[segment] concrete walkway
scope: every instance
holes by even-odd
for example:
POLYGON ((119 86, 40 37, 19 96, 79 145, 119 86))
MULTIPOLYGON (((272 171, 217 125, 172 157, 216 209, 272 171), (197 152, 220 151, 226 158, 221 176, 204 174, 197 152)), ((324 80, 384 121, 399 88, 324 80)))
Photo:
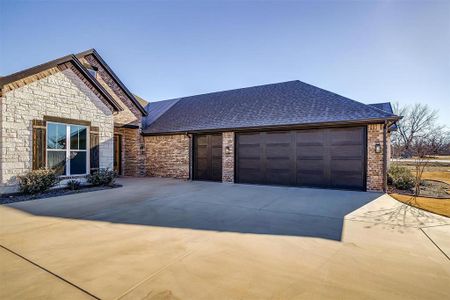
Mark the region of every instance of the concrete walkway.
POLYGON ((114 299, 404 299, 444 299, 450 292, 450 219, 405 206, 388 196, 373 193, 197 182, 149 178, 133 179, 121 179, 122 188, 25 202, 0 206, 0 299, 81 299, 85 298, 114 299))

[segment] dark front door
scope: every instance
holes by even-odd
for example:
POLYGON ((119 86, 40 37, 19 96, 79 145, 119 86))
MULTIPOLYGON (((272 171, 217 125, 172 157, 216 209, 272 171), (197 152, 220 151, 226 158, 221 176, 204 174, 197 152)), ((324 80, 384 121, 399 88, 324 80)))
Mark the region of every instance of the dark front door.
POLYGON ((113 150, 114 156, 113 163, 114 171, 118 173, 117 174, 121 175, 122 173, 121 167, 122 163, 122 146, 121 135, 117 134, 115 134, 114 137, 114 141, 113 150))
POLYGON ((222 134, 203 134, 201 135, 194 135, 194 179, 201 180, 222 181, 222 134))
POLYGON ((365 127, 352 127, 350 128, 339 128, 281 131, 243 133, 237 134, 237 181, 243 183, 250 183, 301 186, 311 186, 335 188, 343 188, 363 190, 365 182, 365 127))

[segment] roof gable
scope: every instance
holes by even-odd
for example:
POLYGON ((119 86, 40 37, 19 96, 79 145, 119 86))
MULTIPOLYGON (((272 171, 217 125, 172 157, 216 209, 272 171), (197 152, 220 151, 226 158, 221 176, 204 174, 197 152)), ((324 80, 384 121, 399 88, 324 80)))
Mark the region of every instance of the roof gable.
POLYGON ((95 49, 89 49, 89 50, 79 53, 76 56, 81 59, 82 58, 86 58, 91 55, 92 55, 118 87, 119 87, 130 101, 139 111, 143 116, 148 115, 145 109, 134 96, 121 81, 118 77, 112 70, 109 66, 98 53, 95 49))
POLYGON ((45 71, 51 69, 56 68, 60 71, 69 68, 77 74, 89 88, 95 90, 98 97, 107 104, 108 107, 114 111, 119 111, 123 109, 119 105, 103 87, 89 73, 77 58, 73 55, 68 55, 31 68, 20 71, 4 77, 0 77, 0 89, 2 93, 32 82, 32 80, 26 80, 22 82, 22 80, 44 72, 45 71))
POLYGON ((180 98, 178 101, 153 122, 145 124, 143 132, 149 134, 168 133, 211 130, 240 129, 326 123, 378 121, 390 118, 397 118, 394 114, 382 111, 378 109, 322 89, 299 81, 284 82, 225 91, 180 98))

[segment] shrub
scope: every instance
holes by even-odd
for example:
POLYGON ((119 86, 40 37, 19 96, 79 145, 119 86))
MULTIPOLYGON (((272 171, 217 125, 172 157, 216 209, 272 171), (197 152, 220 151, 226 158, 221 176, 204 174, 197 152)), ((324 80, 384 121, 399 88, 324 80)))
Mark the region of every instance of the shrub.
POLYGON ((71 190, 76 190, 80 189, 81 185, 81 182, 77 180, 69 180, 67 183, 67 188, 71 190))
POLYGON ((107 169, 101 169, 96 172, 87 176, 87 182, 95 186, 101 185, 105 185, 105 186, 109 185, 113 185, 114 182, 117 177, 117 173, 115 171, 107 169))
POLYGON ((414 187, 415 179, 411 171, 407 168, 406 167, 395 164, 389 168, 388 177, 388 183, 401 190, 406 190, 410 189, 414 187))
POLYGON ((58 177, 54 170, 48 169, 41 169, 37 170, 34 170, 22 176, 18 176, 19 182, 19 190, 26 194, 34 194, 41 193, 48 190, 59 182, 58 177))

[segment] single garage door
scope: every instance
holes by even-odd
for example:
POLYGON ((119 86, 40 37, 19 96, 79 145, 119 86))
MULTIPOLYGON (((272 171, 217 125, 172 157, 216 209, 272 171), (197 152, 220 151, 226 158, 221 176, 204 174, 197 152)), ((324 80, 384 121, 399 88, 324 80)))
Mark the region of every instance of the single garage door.
POLYGON ((194 135, 194 165, 193 171, 194 179, 201 180, 222 181, 222 134, 205 134, 203 135, 194 135))
POLYGON ((244 133, 239 133, 236 138, 237 156, 236 181, 242 183, 248 183, 335 188, 340 188, 364 190, 365 186, 365 162, 366 134, 365 127, 313 129, 307 130, 258 132, 244 133))

